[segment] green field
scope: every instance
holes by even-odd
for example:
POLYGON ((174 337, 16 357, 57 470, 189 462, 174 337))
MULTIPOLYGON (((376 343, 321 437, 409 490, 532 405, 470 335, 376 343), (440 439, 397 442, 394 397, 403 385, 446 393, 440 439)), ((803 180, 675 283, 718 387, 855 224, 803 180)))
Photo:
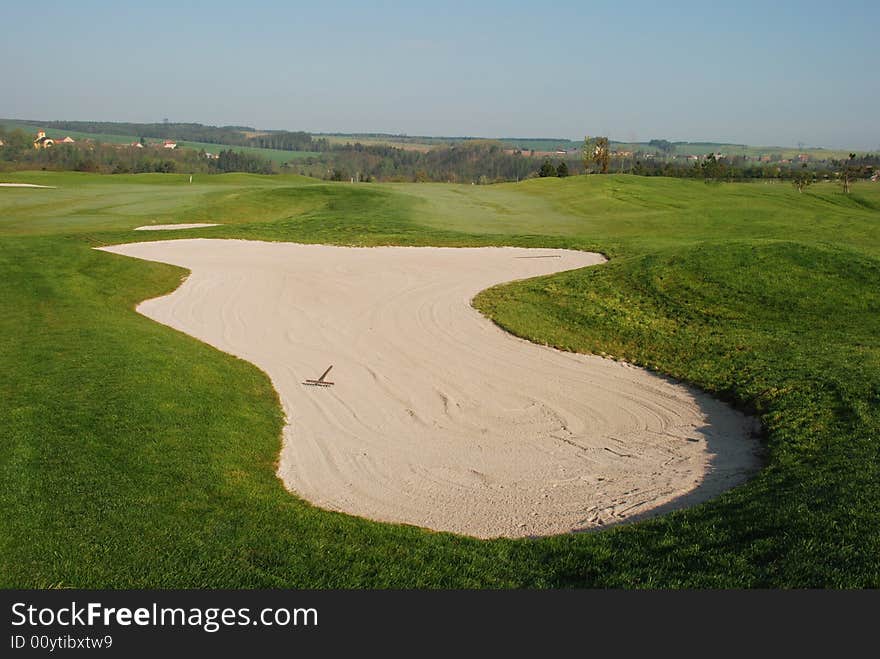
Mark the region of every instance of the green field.
MULTIPOLYGON (((311 156, 316 157, 322 155, 318 152, 306 151, 288 151, 264 148, 240 146, 234 146, 212 143, 184 141, 177 141, 178 146, 215 153, 230 149, 234 151, 259 156, 279 165, 288 162, 294 162, 311 156)), ((139 140, 139 136, 134 135, 102 134, 47 128, 46 133, 48 137, 59 138, 69 136, 75 140, 91 140, 111 144, 130 144, 139 140)), ((45 129, 35 124, 13 120, 0 120, 0 126, 9 131, 19 129, 35 134, 37 130, 45 129)), ((156 138, 146 138, 148 145, 161 144, 163 140, 156 138)))
POLYGON ((295 176, 202 175, 115 175, 39 172, 6 174, 3 181, 55 185, 57 189, 0 189, 0 328, 0 587, 218 588, 435 587, 879 587, 880 573, 880 184, 858 183, 850 196, 831 184, 816 184, 803 193, 781 184, 715 184, 678 179, 602 176, 543 179, 494 186, 333 184, 295 176), (255 367, 134 313, 136 302, 174 290, 184 270, 95 251, 93 246, 146 239, 131 229, 144 223, 219 221, 223 226, 145 238, 226 237, 365 245, 512 245, 567 247, 602 251, 612 259, 602 266, 501 286, 479 294, 476 306, 514 334, 567 349, 613 355, 693 383, 759 416, 764 427, 765 467, 751 482, 699 507, 604 531, 539 539, 485 541, 370 521, 317 509, 286 492, 274 474, 283 416, 268 378, 255 367))
POLYGON ((224 150, 232 150, 238 152, 259 156, 280 165, 289 162, 295 162, 310 157, 320 157, 323 153, 312 151, 288 151, 284 150, 254 147, 236 146, 199 142, 180 141, 178 143, 179 147, 191 148, 205 151, 216 154, 224 150))

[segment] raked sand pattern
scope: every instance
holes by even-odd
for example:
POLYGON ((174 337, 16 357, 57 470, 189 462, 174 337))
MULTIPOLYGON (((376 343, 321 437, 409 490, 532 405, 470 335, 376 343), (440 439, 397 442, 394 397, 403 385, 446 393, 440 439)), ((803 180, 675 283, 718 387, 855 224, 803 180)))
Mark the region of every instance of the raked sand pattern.
POLYGON ((278 473, 288 489, 318 506, 369 518, 482 537, 546 535, 595 528, 705 501, 746 480, 759 466, 754 421, 707 395, 635 367, 599 357, 567 353, 519 340, 498 328, 469 305, 476 292, 502 282, 599 264, 601 255, 564 250, 505 248, 356 248, 231 240, 190 239, 111 246, 104 251, 186 267, 192 274, 170 295, 140 303, 138 312, 257 365, 271 377, 287 416, 278 473), (332 363, 331 387, 305 387, 302 381, 319 376, 332 363))

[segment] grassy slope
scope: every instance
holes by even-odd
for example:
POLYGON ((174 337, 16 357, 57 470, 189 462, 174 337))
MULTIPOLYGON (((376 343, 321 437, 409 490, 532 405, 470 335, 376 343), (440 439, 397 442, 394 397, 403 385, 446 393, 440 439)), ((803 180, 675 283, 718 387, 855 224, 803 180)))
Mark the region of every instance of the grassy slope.
POLYGON ((295 177, 215 176, 187 184, 183 175, 99 176, 58 173, 11 174, 5 179, 61 186, 56 190, 0 190, 0 322, 5 340, 0 346, 0 586, 218 587, 473 586, 880 586, 880 455, 880 342, 875 321, 880 310, 880 187, 861 184, 850 198, 820 185, 801 195, 788 186, 721 185, 675 180, 597 177, 487 187, 430 185, 388 186, 325 184, 295 177), (683 378, 760 413, 767 429, 768 467, 750 483, 698 508, 610 531, 529 541, 480 541, 367 521, 317 510, 285 492, 273 473, 282 421, 270 382, 258 369, 133 313, 135 302, 174 289, 182 270, 92 251, 90 245, 145 239, 129 229, 149 222, 209 220, 228 223, 222 227, 150 237, 218 236, 365 244, 536 244, 600 249, 614 258, 607 266, 508 285, 482 293, 476 304, 510 331, 568 349, 610 353, 683 378))

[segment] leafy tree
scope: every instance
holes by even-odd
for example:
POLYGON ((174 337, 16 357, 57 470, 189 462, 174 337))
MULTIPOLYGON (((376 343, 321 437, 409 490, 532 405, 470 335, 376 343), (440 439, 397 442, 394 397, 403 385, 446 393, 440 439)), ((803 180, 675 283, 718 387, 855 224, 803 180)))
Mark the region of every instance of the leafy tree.
POLYGON ((33 151, 33 137, 29 135, 24 131, 20 129, 15 129, 9 133, 4 139, 5 144, 4 149, 4 155, 6 159, 15 160, 33 151))
POLYGON ((557 170, 549 159, 545 159, 540 168, 539 173, 539 177, 553 177, 557 175, 557 170))
POLYGON ((852 180, 858 176, 858 169, 854 163, 856 157, 856 153, 850 153, 848 159, 844 164, 841 176, 841 181, 844 193, 848 194, 850 191, 850 184, 852 180))
POLYGON ((707 182, 720 180, 724 177, 725 169, 724 164, 717 159, 714 153, 709 153, 700 166, 702 176, 707 182))
POLYGON ((593 138, 586 137, 584 142, 583 151, 583 158, 585 169, 589 169, 590 164, 593 163, 599 167, 600 172, 604 174, 608 173, 608 169, 610 157, 610 144, 607 137, 601 136, 593 138))
POLYGON ((813 172, 807 169, 806 163, 804 163, 800 171, 797 172, 792 179, 792 183, 799 192, 803 192, 803 190, 814 182, 815 176, 813 172))
POLYGON ((563 178, 569 176, 569 169, 567 164, 565 161, 561 161, 556 169, 558 178, 563 178))
POLYGON ((258 156, 240 152, 229 149, 221 151, 216 162, 216 166, 220 171, 225 172, 239 171, 244 172, 260 174, 268 174, 273 172, 272 163, 258 156))

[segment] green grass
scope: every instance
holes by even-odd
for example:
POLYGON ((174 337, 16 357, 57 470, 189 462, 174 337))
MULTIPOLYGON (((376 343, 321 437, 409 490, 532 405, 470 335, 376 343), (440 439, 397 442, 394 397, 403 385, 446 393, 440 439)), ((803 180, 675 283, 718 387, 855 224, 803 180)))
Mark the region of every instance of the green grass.
POLYGON ((58 185, 54 190, 0 189, 0 329, 0 587, 718 587, 880 587, 880 185, 858 184, 850 197, 825 184, 799 194, 791 186, 754 184, 709 185, 691 181, 626 177, 582 177, 495 186, 329 184, 299 177, 232 175, 195 177, 171 175, 106 176, 42 172, 6 174, 3 180, 58 185), (150 240, 200 236, 354 244, 541 245, 600 250, 613 258, 607 265, 497 287, 479 294, 475 304, 510 332, 567 349, 610 354, 686 380, 760 416, 765 429, 766 466, 752 481, 702 506, 607 531, 541 539, 484 541, 369 521, 317 509, 286 492, 274 474, 283 418, 267 377, 253 366, 134 313, 136 302, 174 290, 185 271, 92 250, 93 246, 146 238, 130 230, 140 224, 211 220, 224 226, 149 236, 150 240))
POLYGON ((201 142, 179 141, 177 147, 192 148, 198 150, 204 150, 210 153, 216 154, 224 150, 231 150, 242 153, 259 156, 278 164, 283 164, 289 162, 293 162, 311 157, 320 157, 322 152, 306 151, 291 151, 256 147, 234 146, 201 142))

